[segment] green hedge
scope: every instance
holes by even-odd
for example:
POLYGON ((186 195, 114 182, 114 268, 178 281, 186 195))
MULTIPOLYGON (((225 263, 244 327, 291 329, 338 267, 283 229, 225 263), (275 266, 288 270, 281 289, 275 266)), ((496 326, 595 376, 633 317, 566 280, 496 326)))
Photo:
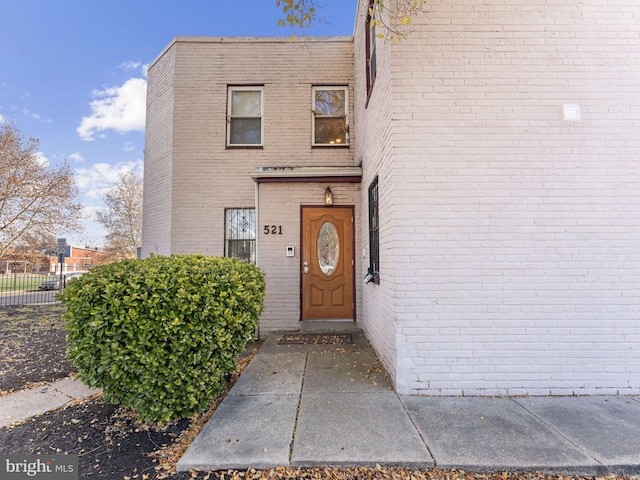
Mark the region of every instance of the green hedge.
POLYGON ((67 323, 68 353, 85 384, 103 389, 105 400, 136 409, 141 420, 160 423, 187 416, 203 409, 225 386, 225 375, 236 368, 235 359, 253 337, 262 311, 265 287, 264 275, 257 267, 236 259, 190 255, 175 255, 170 257, 154 256, 144 260, 128 260, 99 267, 70 283, 60 296, 67 309, 65 316, 67 323))

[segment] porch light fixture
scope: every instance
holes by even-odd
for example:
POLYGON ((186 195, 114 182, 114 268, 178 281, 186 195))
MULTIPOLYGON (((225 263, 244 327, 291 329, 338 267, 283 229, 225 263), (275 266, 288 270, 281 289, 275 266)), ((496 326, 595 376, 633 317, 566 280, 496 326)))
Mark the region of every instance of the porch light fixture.
POLYGON ((325 205, 328 206, 332 206, 333 204, 333 195, 330 187, 328 185, 325 190, 325 205))

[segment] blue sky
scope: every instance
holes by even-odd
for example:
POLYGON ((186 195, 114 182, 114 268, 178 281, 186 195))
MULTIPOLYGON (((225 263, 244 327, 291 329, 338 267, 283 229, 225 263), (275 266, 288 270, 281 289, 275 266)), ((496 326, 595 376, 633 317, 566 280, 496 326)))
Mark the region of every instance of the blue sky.
MULTIPOLYGON (((141 174, 143 164, 146 67, 176 36, 290 36, 293 32, 276 24, 281 13, 273 0, 113 0, 100 2, 93 0, 0 0, 0 121, 15 122, 26 138, 33 137, 40 141, 39 151, 44 160, 55 166, 67 160, 74 169, 83 204, 89 219, 101 205, 100 196, 114 184, 120 174, 131 170, 141 174)), ((306 35, 352 35, 356 0, 328 0, 320 13, 327 23, 317 23, 307 30, 306 35)), ((88 219, 85 232, 79 234, 59 233, 75 246, 101 246, 104 233, 101 227, 88 219)))

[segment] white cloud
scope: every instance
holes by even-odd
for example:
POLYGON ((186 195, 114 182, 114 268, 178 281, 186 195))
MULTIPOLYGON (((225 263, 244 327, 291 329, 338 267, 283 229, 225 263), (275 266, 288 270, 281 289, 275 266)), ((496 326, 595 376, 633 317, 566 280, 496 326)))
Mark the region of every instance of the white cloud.
POLYGON ((124 150, 127 152, 130 152, 135 150, 136 149, 135 145, 129 142, 126 142, 124 146, 124 150))
POLYGON ((142 65, 141 61, 127 61, 129 62, 124 62, 119 65, 119 69, 120 68, 126 71, 129 70, 135 70, 141 67, 142 65))
POLYGON ((21 112, 26 117, 41 121, 45 123, 53 123, 53 121, 49 119, 44 119, 40 114, 31 112, 26 108, 22 108, 21 112))
POLYGON ((97 163, 90 167, 86 168, 75 168, 75 175, 76 183, 85 198, 93 200, 100 200, 105 193, 119 180, 120 175, 133 171, 141 176, 143 164, 142 160, 135 160, 137 161, 123 162, 114 165, 105 163, 97 163))
MULTIPOLYGON (((74 167, 74 176, 81 193, 81 200, 83 204, 84 230, 81 234, 67 234, 69 244, 81 246, 87 245, 96 246, 103 246, 106 233, 103 226, 96 222, 96 211, 105 208, 103 201, 103 195, 109 191, 119 179, 121 175, 131 171, 142 177, 143 169, 143 160, 121 162, 116 164, 98 163, 91 165, 78 165, 74 167)), ((70 159, 75 155, 82 157, 80 153, 70 155, 70 159)))
POLYGON ((31 113, 28 109, 24 108, 22 110, 23 115, 34 119, 41 120, 41 116, 39 114, 35 113, 31 113))
POLYGON ((70 157, 68 158, 77 163, 84 163, 84 157, 79 153, 74 153, 69 156, 70 157))
POLYGON ((129 61, 123 63, 119 65, 119 69, 120 68, 126 71, 131 70, 135 70, 140 69, 141 74, 146 78, 147 76, 147 72, 149 64, 144 64, 140 61, 129 61))
POLYGON ((50 163, 48 158, 41 152, 36 152, 36 162, 40 165, 46 167, 48 167, 50 163))
POLYGON ((144 131, 145 125, 146 93, 147 81, 143 78, 130 78, 122 86, 107 88, 103 90, 93 90, 92 95, 95 99, 90 104, 92 115, 83 118, 80 125, 76 131, 83 140, 93 141, 95 133, 111 129, 123 134, 132 131, 144 131))
POLYGON ((97 212, 101 210, 104 207, 94 206, 85 206, 82 210, 82 216, 89 222, 96 222, 97 220, 97 212))

